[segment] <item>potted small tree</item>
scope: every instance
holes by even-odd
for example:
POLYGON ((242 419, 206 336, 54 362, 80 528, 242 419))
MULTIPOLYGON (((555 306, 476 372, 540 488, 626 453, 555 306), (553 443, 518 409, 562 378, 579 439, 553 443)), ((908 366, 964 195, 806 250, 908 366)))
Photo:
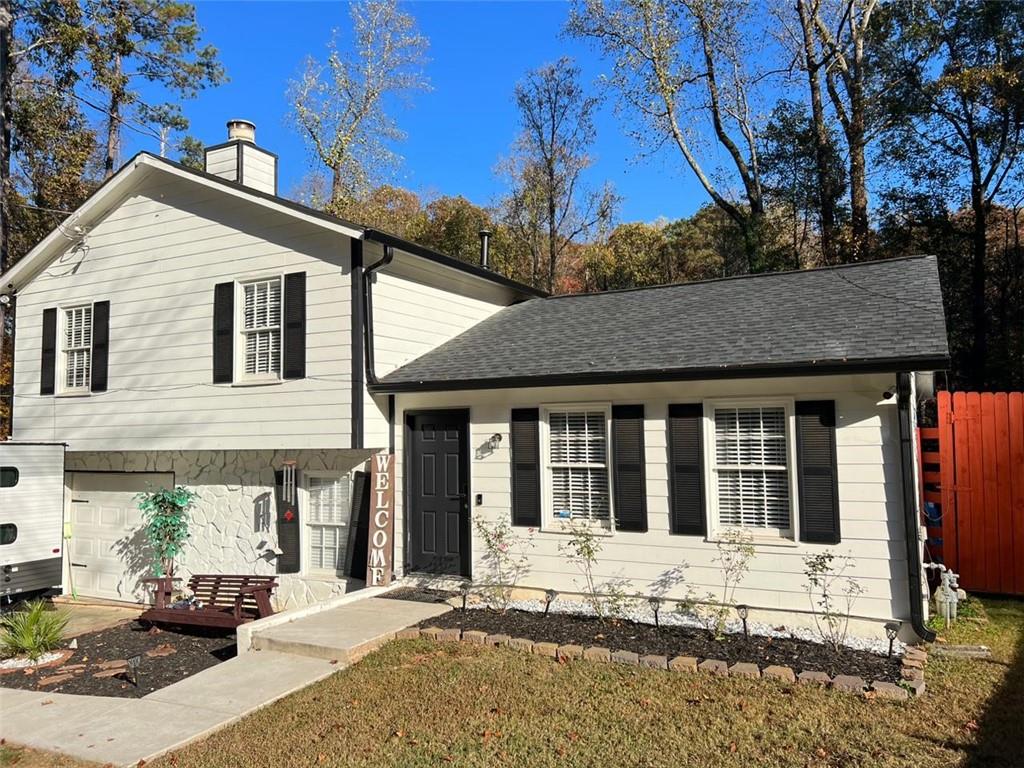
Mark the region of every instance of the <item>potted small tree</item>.
POLYGON ((154 491, 140 493, 135 498, 144 520, 146 537, 154 558, 152 566, 155 577, 172 579, 174 574, 174 559, 182 550, 185 542, 189 537, 189 513, 199 496, 194 492, 182 485, 170 489, 162 488, 154 491))

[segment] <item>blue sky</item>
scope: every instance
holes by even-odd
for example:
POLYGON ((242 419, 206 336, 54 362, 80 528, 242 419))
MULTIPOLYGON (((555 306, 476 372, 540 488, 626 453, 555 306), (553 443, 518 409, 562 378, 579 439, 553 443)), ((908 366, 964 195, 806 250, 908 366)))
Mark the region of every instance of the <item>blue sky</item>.
MULTIPOLYGON (((398 149, 406 159, 395 182, 426 195, 461 194, 482 205, 495 201, 503 188, 493 169, 516 135, 516 114, 512 98, 513 85, 527 70, 569 54, 582 66, 585 82, 593 85, 608 66, 587 43, 565 38, 560 34, 570 6, 561 2, 452 2, 437 0, 406 5, 431 43, 427 72, 433 91, 417 94, 411 107, 396 111, 398 122, 409 138, 398 149)), ((256 122, 258 144, 279 154, 281 189, 286 195, 310 169, 310 158, 299 135, 287 124, 287 81, 298 73, 307 53, 322 57, 333 28, 346 28, 349 7, 343 2, 257 2, 200 0, 195 7, 207 41, 218 48, 231 81, 183 105, 192 124, 191 133, 209 145, 225 139, 224 121, 235 116, 256 122)), ((619 220, 643 220, 690 215, 707 199, 676 153, 638 160, 638 148, 608 102, 599 113, 591 182, 611 181, 623 199, 619 220)), ((139 149, 157 150, 152 141, 142 136, 125 135, 125 159, 139 149)))

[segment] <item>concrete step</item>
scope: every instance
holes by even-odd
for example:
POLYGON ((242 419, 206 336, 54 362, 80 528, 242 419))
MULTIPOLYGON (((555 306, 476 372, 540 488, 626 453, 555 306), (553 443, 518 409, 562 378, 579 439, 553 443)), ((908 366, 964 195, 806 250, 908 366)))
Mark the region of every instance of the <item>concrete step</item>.
POLYGON ((255 633, 252 638, 252 647, 256 650, 292 654, 335 662, 343 666, 354 663, 395 636, 402 629, 450 611, 451 606, 380 598, 370 598, 302 618, 255 633))

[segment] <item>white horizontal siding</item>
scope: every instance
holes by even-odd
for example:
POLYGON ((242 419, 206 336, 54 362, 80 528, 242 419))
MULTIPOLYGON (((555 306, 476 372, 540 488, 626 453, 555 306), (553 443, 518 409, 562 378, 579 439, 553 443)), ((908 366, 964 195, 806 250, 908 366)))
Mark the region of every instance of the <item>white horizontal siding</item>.
MULTIPOLYGON (((905 618, 909 612, 895 403, 878 404, 882 392, 892 384, 891 376, 846 376, 709 382, 688 382, 397 395, 396 425, 404 424, 404 410, 439 407, 467 407, 471 414, 471 498, 482 493, 484 503, 471 511, 489 520, 509 519, 511 503, 509 437, 510 408, 561 402, 644 403, 648 533, 618 532, 603 540, 596 571, 599 581, 624 580, 636 594, 649 594, 683 564, 684 583, 701 595, 721 592, 722 582, 715 544, 698 537, 670 535, 666 416, 669 403, 695 402, 706 398, 743 397, 755 395, 835 400, 837 409, 837 448, 842 540, 839 545, 758 545, 749 572, 736 592, 736 601, 771 610, 807 611, 811 608, 805 589, 803 556, 827 550, 856 559, 856 577, 865 591, 853 612, 878 619, 905 618), (496 452, 478 459, 474 451, 496 432, 504 437, 496 452)), ((529 570, 521 585, 579 592, 580 575, 557 549, 566 536, 553 531, 538 531, 529 554, 529 570)), ((474 530, 473 567, 476 578, 486 578, 482 544, 474 530)), ((396 430, 397 487, 403 488, 402 429, 396 430)), ((396 546, 402 547, 406 522, 400 508, 397 520, 396 546)), ((681 598, 686 590, 676 584, 667 595, 681 598)), ((404 562, 400 552, 395 562, 404 562)))
POLYGON ((237 148, 233 145, 216 149, 206 153, 206 168, 207 172, 217 176, 231 180, 236 180, 237 162, 237 148))
POLYGON ((270 194, 274 194, 276 185, 275 171, 276 159, 271 155, 254 147, 243 144, 243 168, 242 183, 248 186, 270 194))
POLYGON ((74 450, 124 450, 262 448, 336 448, 350 445, 351 379, 349 259, 348 241, 284 215, 274 214, 183 181, 143 185, 88 232, 83 248, 70 251, 19 294, 16 363, 15 437, 26 440, 63 440, 74 450), (214 285, 237 278, 297 271, 307 273, 307 379, 257 387, 212 384, 212 317, 214 285), (101 299, 111 301, 108 391, 85 397, 39 396, 42 311, 49 307, 101 299))
MULTIPOLYGON (((482 283, 479 279, 465 276, 426 261, 399 254, 393 263, 376 275, 373 287, 375 373, 381 377, 462 333, 511 303, 515 297, 510 290, 482 283)), ((388 443, 387 398, 372 398, 367 392, 364 402, 367 446, 386 448, 388 443)), ((366 264, 371 265, 381 255, 367 253, 366 264)))

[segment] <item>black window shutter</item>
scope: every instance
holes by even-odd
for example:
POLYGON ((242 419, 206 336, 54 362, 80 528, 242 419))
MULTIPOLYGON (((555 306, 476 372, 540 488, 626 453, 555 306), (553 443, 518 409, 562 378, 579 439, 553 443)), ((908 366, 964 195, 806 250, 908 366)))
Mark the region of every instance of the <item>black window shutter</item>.
POLYGON ((518 526, 539 526, 541 518, 539 422, 539 409, 511 409, 510 444, 512 467, 512 524, 518 526))
POLYGON ((90 368, 90 391, 95 392, 103 392, 107 390, 109 341, 109 325, 110 301, 101 301, 93 303, 92 312, 92 346, 90 368))
POLYGON ((693 404, 669 404, 668 425, 669 476, 670 494, 670 532, 676 534, 705 536, 707 531, 703 461, 703 405, 693 404))
POLYGON ((830 400, 816 401, 797 401, 795 405, 798 491, 800 522, 800 541, 812 543, 836 544, 840 542, 840 525, 837 470, 835 401, 830 400))
POLYGON ((285 274, 283 296, 284 300, 283 313, 283 378, 288 379, 304 378, 306 374, 306 272, 285 274))
POLYGON ((648 531, 645 472, 644 427, 644 405, 614 405, 612 409, 612 441, 614 472, 615 522, 617 530, 644 532, 648 531))
POLYGON ((369 523, 371 496, 371 480, 368 472, 356 471, 353 478, 353 500, 351 516, 349 527, 348 550, 351 554, 348 575, 353 578, 363 579, 367 576, 369 523))
POLYGON ((48 308, 43 311, 42 322, 42 332, 40 380, 40 395, 51 395, 55 393, 57 325, 57 308, 48 308))
POLYGON ((283 486, 284 474, 283 470, 276 470, 275 476, 277 511, 277 535, 278 547, 282 552, 276 559, 278 573, 286 574, 299 572, 301 566, 299 513, 297 488, 292 490, 296 497, 290 502, 284 499, 283 486))
POLYGON ((235 286, 233 282, 216 284, 214 298, 213 327, 213 383, 229 383, 233 381, 234 361, 233 357, 234 341, 234 306, 235 286))

